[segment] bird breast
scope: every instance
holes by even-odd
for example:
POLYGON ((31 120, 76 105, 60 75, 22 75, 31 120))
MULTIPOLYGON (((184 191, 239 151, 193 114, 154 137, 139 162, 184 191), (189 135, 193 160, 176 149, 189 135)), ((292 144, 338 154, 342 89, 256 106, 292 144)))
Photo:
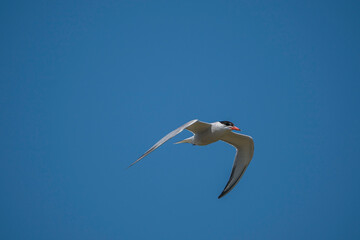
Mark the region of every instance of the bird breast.
POLYGON ((226 129, 222 128, 215 127, 211 126, 213 127, 209 129, 204 132, 199 133, 195 134, 194 139, 194 144, 197 145, 207 145, 213 143, 217 141, 226 133, 226 129))

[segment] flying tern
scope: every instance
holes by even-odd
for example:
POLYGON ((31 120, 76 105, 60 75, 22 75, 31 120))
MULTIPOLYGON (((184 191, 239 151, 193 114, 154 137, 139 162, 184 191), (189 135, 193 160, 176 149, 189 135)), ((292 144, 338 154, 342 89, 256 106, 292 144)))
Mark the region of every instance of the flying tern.
POLYGON ((161 139, 147 151, 134 162, 129 167, 135 164, 167 141, 181 132, 185 129, 191 131, 194 135, 176 143, 189 143, 200 146, 207 145, 215 142, 221 140, 235 147, 236 149, 236 154, 229 180, 221 194, 218 197, 219 199, 232 190, 239 181, 247 168, 253 156, 254 148, 254 143, 252 137, 245 135, 232 132, 232 130, 242 131, 231 122, 227 121, 220 121, 211 123, 202 122, 196 119, 186 123, 168 134, 161 139))

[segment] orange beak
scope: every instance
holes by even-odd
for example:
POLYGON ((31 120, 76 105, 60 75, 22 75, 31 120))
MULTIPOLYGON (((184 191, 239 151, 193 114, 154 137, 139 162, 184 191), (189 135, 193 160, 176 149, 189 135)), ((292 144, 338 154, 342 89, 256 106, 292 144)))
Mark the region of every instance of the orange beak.
POLYGON ((234 126, 230 129, 234 130, 241 131, 238 127, 234 126))

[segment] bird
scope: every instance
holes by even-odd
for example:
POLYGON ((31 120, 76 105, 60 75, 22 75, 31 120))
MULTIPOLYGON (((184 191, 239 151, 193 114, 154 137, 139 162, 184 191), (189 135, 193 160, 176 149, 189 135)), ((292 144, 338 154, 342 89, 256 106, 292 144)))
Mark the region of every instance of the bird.
POLYGON ((219 121, 211 123, 203 122, 195 119, 186 123, 169 133, 161 139, 129 166, 130 167, 138 162, 163 144, 180 133, 185 129, 193 133, 193 136, 192 136, 174 144, 184 143, 188 143, 199 146, 207 145, 221 140, 231 145, 236 148, 236 153, 230 177, 224 189, 218 197, 220 199, 232 190, 239 181, 243 175, 253 157, 254 149, 254 142, 252 137, 250 136, 233 132, 232 130, 242 131, 230 121, 219 121))

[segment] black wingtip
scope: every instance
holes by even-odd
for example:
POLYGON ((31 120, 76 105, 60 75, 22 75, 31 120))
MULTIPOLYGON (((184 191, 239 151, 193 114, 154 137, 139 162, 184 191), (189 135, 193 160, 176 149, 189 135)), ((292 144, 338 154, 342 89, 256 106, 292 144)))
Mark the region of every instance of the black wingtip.
POLYGON ((218 199, 222 198, 222 197, 227 193, 223 192, 218 196, 218 199))

